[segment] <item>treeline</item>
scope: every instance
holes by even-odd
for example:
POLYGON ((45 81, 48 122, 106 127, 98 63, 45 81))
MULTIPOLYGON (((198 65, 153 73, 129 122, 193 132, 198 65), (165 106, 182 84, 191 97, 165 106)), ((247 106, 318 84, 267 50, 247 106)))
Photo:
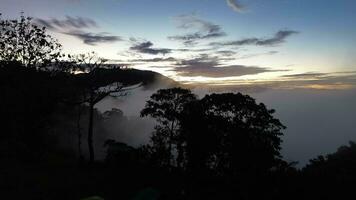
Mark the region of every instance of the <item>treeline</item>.
POLYGON ((100 196, 107 199, 343 199, 353 194, 353 189, 356 184, 356 146, 353 142, 348 146, 341 147, 336 153, 314 159, 303 169, 296 169, 295 164, 284 161, 280 153, 283 131, 286 127, 273 116, 274 110, 268 108, 262 103, 257 103, 252 97, 239 93, 209 94, 200 99, 188 89, 177 87, 159 90, 150 97, 141 113, 141 117, 150 117, 157 121, 149 143, 136 148, 107 136, 102 126, 123 118, 124 113, 116 108, 103 114, 97 111, 95 105, 108 96, 120 97, 126 95, 128 91, 135 92, 135 88, 147 86, 157 78, 157 74, 105 64, 105 60, 93 53, 76 56, 62 54, 59 43, 46 33, 46 29, 33 24, 30 18, 22 17, 18 20, 0 20, 0 111, 1 117, 0 150, 0 189, 2 196, 8 199, 79 199, 90 196, 100 196), (105 160, 96 159, 96 145, 103 145, 106 149, 105 160))

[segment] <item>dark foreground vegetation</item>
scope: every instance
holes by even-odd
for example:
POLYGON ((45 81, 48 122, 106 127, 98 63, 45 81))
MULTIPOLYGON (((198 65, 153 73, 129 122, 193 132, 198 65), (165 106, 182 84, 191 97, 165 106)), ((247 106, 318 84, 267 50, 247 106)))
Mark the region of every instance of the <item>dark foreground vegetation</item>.
POLYGON ((135 148, 110 138, 102 127, 124 117, 124 113, 117 109, 103 113, 96 111, 95 105, 108 96, 125 96, 139 87, 148 87, 159 77, 156 73, 123 68, 119 66, 108 65, 94 54, 75 56, 60 54, 60 45, 41 28, 31 23, 31 19, 21 17, 20 20, 1 20, 0 35, 1 50, 0 55, 0 106, 1 122, 0 145, 0 193, 2 199, 24 199, 43 200, 83 199, 96 196, 108 200, 113 199, 343 199, 353 197, 356 184, 356 144, 351 142, 348 146, 340 147, 336 153, 312 159, 308 165, 302 169, 295 168, 295 163, 285 162, 280 154, 281 137, 285 128, 273 115, 274 111, 269 109, 262 103, 258 104, 250 96, 237 93, 210 94, 200 99, 189 90, 177 87, 159 90, 148 99, 145 107, 140 113, 142 117, 151 117, 157 121, 149 143, 135 148), (96 155, 99 145, 106 149, 104 159, 96 155))

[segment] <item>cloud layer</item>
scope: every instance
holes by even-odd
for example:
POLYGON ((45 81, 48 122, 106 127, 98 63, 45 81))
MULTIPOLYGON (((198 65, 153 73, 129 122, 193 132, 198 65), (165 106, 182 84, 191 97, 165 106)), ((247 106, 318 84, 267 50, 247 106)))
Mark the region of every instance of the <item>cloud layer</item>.
POLYGON ((205 77, 216 78, 229 77, 249 75, 257 74, 267 72, 271 72, 280 71, 282 70, 273 70, 266 68, 253 66, 235 65, 221 65, 219 57, 211 57, 206 54, 202 54, 198 57, 193 59, 183 60, 178 61, 174 70, 179 76, 194 77, 201 76, 205 77))

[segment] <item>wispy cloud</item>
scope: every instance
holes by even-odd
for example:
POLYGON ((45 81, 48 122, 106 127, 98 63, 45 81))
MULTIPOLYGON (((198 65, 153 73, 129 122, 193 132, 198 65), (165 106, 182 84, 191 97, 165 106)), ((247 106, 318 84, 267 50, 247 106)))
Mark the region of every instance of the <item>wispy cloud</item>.
POLYGON ((113 42, 122 41, 122 38, 118 36, 111 35, 108 33, 96 33, 77 31, 71 31, 67 32, 63 32, 64 34, 76 37, 82 40, 85 44, 94 46, 95 45, 103 43, 109 43, 113 42))
POLYGON ((131 61, 138 62, 172 62, 177 61, 177 59, 173 57, 168 57, 166 58, 160 58, 144 59, 137 59, 131 61))
POLYGON ((192 29, 197 31, 190 33, 189 33, 181 35, 169 36, 168 39, 173 40, 180 41, 184 44, 189 46, 190 45, 194 45, 200 40, 210 39, 222 37, 226 35, 226 33, 222 30, 220 26, 199 18, 197 16, 193 15, 182 15, 175 18, 175 19, 178 23, 178 28, 188 30, 192 29))
POLYGON ((302 79, 307 79, 305 78, 309 79, 310 78, 319 79, 325 76, 330 75, 332 74, 328 73, 314 72, 313 72, 308 72, 304 73, 293 74, 285 75, 281 76, 285 78, 302 79))
POLYGON ((267 51, 269 52, 262 53, 258 53, 248 54, 237 57, 237 59, 245 59, 257 57, 261 56, 270 55, 274 55, 280 53, 277 51, 267 51))
POLYGON ((286 42, 286 39, 291 36, 299 33, 298 31, 290 30, 280 30, 271 37, 269 38, 257 38, 255 37, 251 38, 247 38, 239 40, 224 42, 216 42, 210 43, 210 45, 215 46, 244 46, 248 45, 265 46, 273 46, 286 42))
POLYGON ((91 28, 96 28, 98 27, 97 22, 89 18, 80 17, 76 17, 66 16, 65 19, 58 19, 54 18, 48 19, 41 19, 39 18, 35 19, 35 22, 40 25, 47 27, 48 29, 57 31, 60 30, 76 29, 91 28))
POLYGON ((245 7, 240 3, 236 0, 226 0, 228 6, 230 7, 235 11, 239 13, 243 12, 245 9, 245 7))
POLYGON ((149 41, 144 42, 138 43, 129 48, 132 50, 140 53, 156 55, 159 54, 167 54, 171 52, 172 51, 171 49, 163 48, 153 48, 153 43, 149 41))
POLYGON ((233 56, 237 54, 237 52, 230 50, 219 50, 221 51, 217 51, 214 53, 224 56, 229 57, 233 56))
POLYGON ((286 82, 287 82, 288 87, 293 88, 298 88, 321 89, 347 89, 356 88, 356 72, 344 71, 346 72, 333 72, 329 73, 315 72, 310 72, 280 76, 283 78, 287 78, 286 82))
POLYGON ((81 17, 75 17, 67 16, 63 19, 52 18, 50 19, 42 19, 38 18, 34 20, 38 25, 44 26, 53 31, 72 36, 82 40, 84 44, 91 45, 97 45, 103 43, 107 43, 121 41, 123 39, 119 36, 112 35, 109 33, 105 32, 93 33, 92 29, 100 28, 96 21, 89 18, 81 17))

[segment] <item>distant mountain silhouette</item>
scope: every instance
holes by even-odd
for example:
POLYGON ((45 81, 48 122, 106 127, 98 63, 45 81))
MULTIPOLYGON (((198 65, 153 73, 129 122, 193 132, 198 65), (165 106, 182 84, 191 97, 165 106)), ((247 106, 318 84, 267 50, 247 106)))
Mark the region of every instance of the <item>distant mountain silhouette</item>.
POLYGON ((145 89, 151 89, 158 88, 162 87, 162 85, 169 87, 179 86, 180 84, 172 79, 165 76, 159 73, 151 71, 146 70, 130 69, 100 69, 97 73, 97 77, 98 77, 100 82, 101 80, 104 87, 107 83, 113 82, 113 80, 120 80, 120 82, 124 82, 128 85, 132 83, 136 83, 138 79, 139 80, 143 80, 142 85, 145 89))

